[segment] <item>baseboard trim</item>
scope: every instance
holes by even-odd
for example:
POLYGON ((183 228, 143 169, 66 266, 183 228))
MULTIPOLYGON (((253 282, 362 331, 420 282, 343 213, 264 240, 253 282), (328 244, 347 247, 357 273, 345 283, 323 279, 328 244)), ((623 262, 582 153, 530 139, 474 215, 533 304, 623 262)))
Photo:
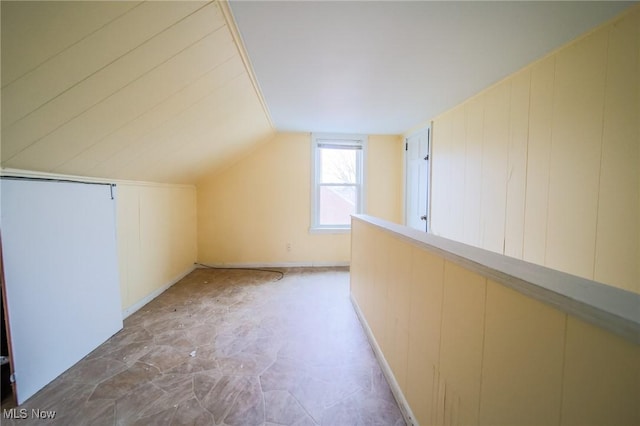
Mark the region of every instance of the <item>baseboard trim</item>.
POLYGON ((383 373, 397 402, 406 424, 412 426, 419 426, 413 414, 408 402, 405 397, 392 371, 365 318, 363 313, 357 303, 352 294, 351 293, 350 299, 356 313, 371 345, 375 355, 379 362, 383 373))
POLYGON ((162 287, 154 291, 143 298, 129 307, 122 310, 122 314, 123 320, 125 319, 143 307, 161 294, 179 281, 187 275, 196 269, 196 265, 190 267, 182 273, 170 281, 162 287))
MULTIPOLYGON (((346 267, 350 266, 350 262, 284 262, 262 263, 209 263, 201 262, 202 265, 210 266, 216 268, 284 268, 307 267, 346 267)), ((204 266, 199 266, 195 266, 201 268, 204 266)))

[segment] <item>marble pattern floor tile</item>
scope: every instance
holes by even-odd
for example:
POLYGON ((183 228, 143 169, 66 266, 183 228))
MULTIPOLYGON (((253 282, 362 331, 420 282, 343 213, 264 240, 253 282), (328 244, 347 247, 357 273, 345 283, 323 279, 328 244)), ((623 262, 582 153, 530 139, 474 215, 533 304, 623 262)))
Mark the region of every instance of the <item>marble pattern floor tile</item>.
POLYGON ((347 268, 287 268, 281 281, 276 274, 262 271, 197 269, 124 321, 124 328, 18 408, 56 410, 56 418, 47 420, 23 420, 3 419, 3 425, 47 424, 70 425, 136 425, 307 426, 404 425, 403 418, 349 300, 349 274, 347 268))

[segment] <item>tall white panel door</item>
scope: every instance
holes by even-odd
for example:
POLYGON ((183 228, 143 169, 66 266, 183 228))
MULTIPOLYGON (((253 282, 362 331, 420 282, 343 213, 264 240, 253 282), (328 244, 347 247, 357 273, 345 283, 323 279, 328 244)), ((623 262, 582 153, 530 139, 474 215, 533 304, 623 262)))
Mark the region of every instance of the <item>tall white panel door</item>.
POLYGON ((407 226, 427 232, 429 220, 428 215, 429 184, 430 126, 412 135, 406 139, 405 151, 406 159, 406 169, 405 220, 407 226))
POLYGON ((115 188, 108 185, 88 184, 52 181, 15 180, 3 178, 1 182, 1 226, 8 312, 18 404, 23 402, 122 328, 121 302, 119 289, 116 245, 115 188))

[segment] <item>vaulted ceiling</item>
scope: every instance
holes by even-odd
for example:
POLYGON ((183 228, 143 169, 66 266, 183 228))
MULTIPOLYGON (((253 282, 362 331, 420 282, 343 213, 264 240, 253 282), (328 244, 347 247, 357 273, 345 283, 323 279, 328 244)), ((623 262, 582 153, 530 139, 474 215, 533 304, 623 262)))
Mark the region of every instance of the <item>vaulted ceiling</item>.
POLYGON ((430 119, 616 15, 632 4, 612 1, 331 1, 233 1, 231 8, 276 129, 293 131, 321 131, 378 134, 400 134, 430 119))
POLYGON ((274 132, 234 38, 232 21, 228 22, 220 5, 214 2, 184 1, 156 2, 2 2, 2 167, 77 175, 163 182, 194 182, 201 176, 235 158, 274 132))
POLYGON ((349 131, 367 133, 402 133, 620 12, 630 4, 611 2, 512 2, 246 2, 166 1, 1 1, 1 121, 0 162, 2 167, 75 175, 190 184, 237 159, 279 130, 314 131, 349 131))

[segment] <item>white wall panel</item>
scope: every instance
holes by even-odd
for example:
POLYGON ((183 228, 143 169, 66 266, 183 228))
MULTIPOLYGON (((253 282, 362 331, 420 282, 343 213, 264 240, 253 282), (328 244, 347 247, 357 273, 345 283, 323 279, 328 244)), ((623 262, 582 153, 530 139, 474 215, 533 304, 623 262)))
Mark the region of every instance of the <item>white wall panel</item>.
POLYGON ((1 221, 8 315, 11 332, 14 370, 16 374, 18 404, 23 402, 122 328, 121 306, 116 245, 115 203, 109 185, 2 179, 1 185, 1 221))

